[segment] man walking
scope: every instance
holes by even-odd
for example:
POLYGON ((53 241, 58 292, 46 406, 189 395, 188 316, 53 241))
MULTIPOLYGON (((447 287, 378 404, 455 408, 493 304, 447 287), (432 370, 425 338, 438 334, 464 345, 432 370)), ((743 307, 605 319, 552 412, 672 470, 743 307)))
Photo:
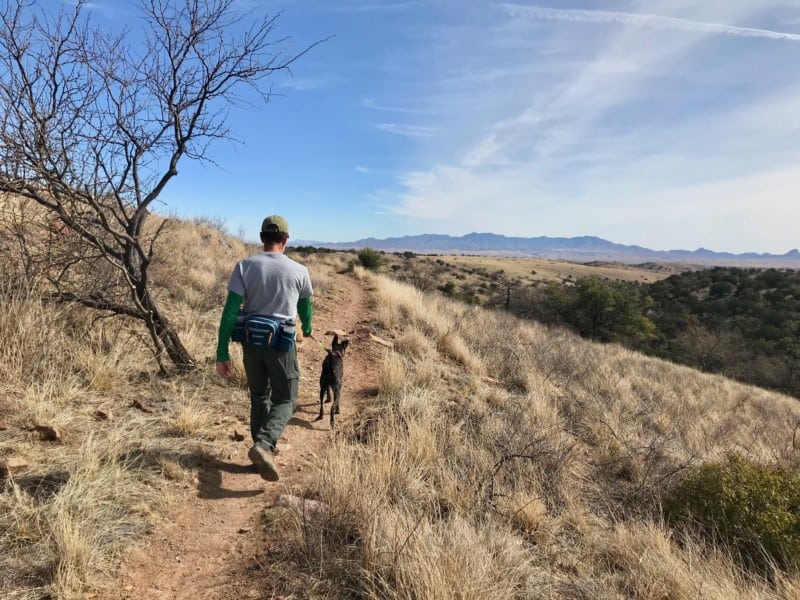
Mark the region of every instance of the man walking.
POLYGON ((309 336, 312 332, 312 286, 307 268, 284 255, 289 235, 288 223, 282 216, 272 215, 263 220, 261 231, 263 251, 238 262, 233 271, 228 288, 228 295, 220 323, 216 359, 216 372, 225 379, 230 375, 231 369, 228 345, 240 312, 244 318, 262 316, 280 324, 280 332, 274 336, 267 336, 267 342, 257 344, 243 340, 243 358, 251 402, 250 425, 253 444, 247 455, 256 466, 262 478, 268 481, 278 481, 279 475, 274 460, 276 445, 293 412, 297 397, 299 372, 293 334, 294 321, 299 314, 304 335, 309 336), (279 337, 283 340, 279 346, 272 342, 279 337))

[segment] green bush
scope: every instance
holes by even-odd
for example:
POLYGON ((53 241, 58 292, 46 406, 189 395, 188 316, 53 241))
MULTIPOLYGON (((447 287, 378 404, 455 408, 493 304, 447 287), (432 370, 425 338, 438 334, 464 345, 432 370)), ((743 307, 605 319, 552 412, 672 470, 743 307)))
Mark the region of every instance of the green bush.
POLYGON ((379 270, 385 263, 385 259, 382 253, 370 247, 365 247, 358 251, 357 256, 360 263, 364 268, 375 271, 379 270))
POLYGON ((688 524, 694 527, 707 538, 726 547, 748 567, 768 571, 773 564, 795 572, 800 564, 800 475, 789 469, 775 466, 758 465, 735 454, 729 454, 723 462, 703 466, 679 485, 664 505, 666 516, 670 522, 688 524))

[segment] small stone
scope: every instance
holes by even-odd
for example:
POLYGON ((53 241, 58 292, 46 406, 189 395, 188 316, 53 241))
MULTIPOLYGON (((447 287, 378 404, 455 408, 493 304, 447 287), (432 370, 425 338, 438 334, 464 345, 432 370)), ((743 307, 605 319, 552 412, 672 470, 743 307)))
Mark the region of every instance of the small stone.
POLYGON ((5 461, 0 461, 0 476, 6 477, 10 475, 14 475, 24 470, 28 467, 28 463, 24 459, 12 457, 4 460, 5 461))
POLYGON ((7 422, 5 421, 0 421, 0 431, 3 431, 8 430, 9 427, 7 422))
POLYGON ((50 425, 35 425, 35 430, 40 433, 43 440, 48 441, 60 442, 62 437, 59 429, 54 426, 50 425))
POLYGON ((241 442, 245 440, 245 438, 244 434, 239 431, 238 429, 234 429, 233 434, 232 432, 231 438, 232 440, 237 442, 241 442))
POLYGON ((312 500, 289 494, 281 494, 273 505, 273 507, 288 507, 304 514, 313 514, 326 513, 329 509, 328 505, 318 501, 312 500))
POLYGON ((242 527, 238 529, 238 533, 241 534, 251 533, 252 529, 251 527, 242 527))

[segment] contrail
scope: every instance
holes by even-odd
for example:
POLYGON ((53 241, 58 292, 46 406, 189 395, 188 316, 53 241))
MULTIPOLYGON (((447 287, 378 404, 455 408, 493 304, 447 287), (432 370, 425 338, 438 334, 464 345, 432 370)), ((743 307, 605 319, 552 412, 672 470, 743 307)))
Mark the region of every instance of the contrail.
POLYGON ((715 33, 744 37, 751 37, 800 42, 800 34, 774 31, 770 30, 696 21, 685 19, 658 15, 596 10, 570 9, 561 9, 511 4, 503 4, 511 16, 542 20, 600 23, 617 23, 655 29, 663 29, 715 33))

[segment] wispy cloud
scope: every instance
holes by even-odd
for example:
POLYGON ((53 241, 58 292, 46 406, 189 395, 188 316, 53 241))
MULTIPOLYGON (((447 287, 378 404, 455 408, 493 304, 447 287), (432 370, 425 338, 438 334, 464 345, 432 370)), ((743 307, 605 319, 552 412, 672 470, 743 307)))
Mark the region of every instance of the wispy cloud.
POLYGON ((708 246, 721 250, 785 251, 796 244, 794 231, 785 225, 797 216, 795 164, 800 160, 800 123, 793 115, 800 114, 800 46, 789 42, 800 41, 800 35, 737 25, 743 23, 779 22, 776 0, 694 3, 665 0, 646 2, 653 14, 501 5, 502 17, 486 27, 485 20, 450 31, 433 54, 426 49, 426 60, 441 66, 415 88, 428 91, 427 107, 443 107, 434 126, 423 126, 421 168, 401 174, 391 212, 418 222, 422 228, 456 234, 476 229, 523 235, 603 235, 617 241, 663 248, 708 246), (747 229, 748 216, 758 228, 758 232, 747 229), (489 85, 475 85, 478 74, 489 85), (756 198, 766 210, 755 210, 756 198))
POLYGON ((714 33, 746 37, 768 38, 769 39, 800 42, 800 34, 789 33, 764 29, 736 26, 725 24, 704 22, 687 19, 659 15, 599 10, 565 9, 509 4, 504 4, 511 16, 544 20, 553 20, 592 23, 614 23, 654 29, 662 29, 695 32, 714 33))
POLYGON ((392 123, 380 123, 375 126, 381 131, 401 136, 418 138, 419 137, 429 137, 435 135, 438 131, 438 129, 433 127, 421 125, 415 125, 392 123))
POLYGON ((355 165, 355 171, 359 173, 366 174, 372 172, 370 171, 372 170, 367 167, 361 165, 357 165, 356 167, 355 165))
POLYGON ((420 111, 410 108, 397 105, 395 106, 383 104, 379 103, 374 97, 367 97, 362 100, 362 107, 378 111, 411 114, 420 112, 420 111))

